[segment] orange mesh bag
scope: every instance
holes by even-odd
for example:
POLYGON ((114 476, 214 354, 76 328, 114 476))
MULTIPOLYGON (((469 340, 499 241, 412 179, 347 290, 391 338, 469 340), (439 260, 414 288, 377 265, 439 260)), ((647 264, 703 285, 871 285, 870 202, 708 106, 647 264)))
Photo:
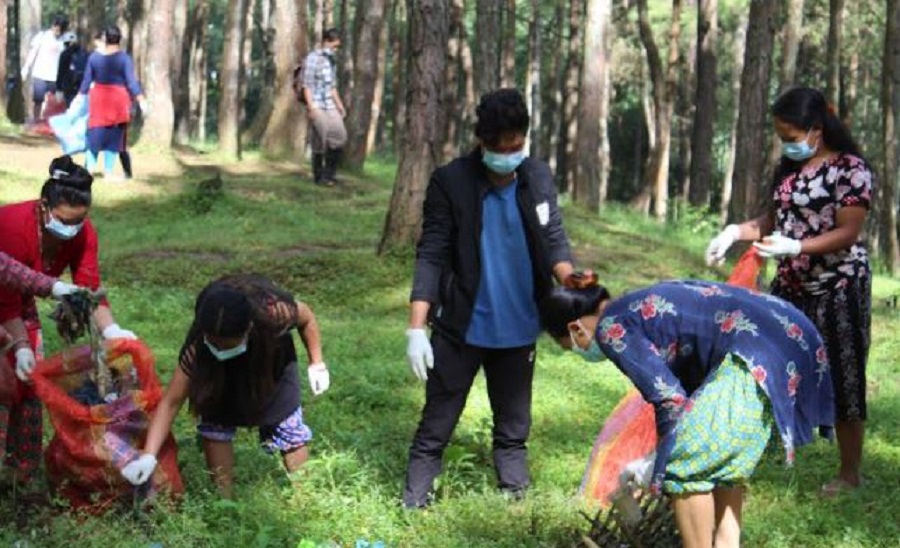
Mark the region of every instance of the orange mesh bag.
POLYGON ((120 502, 131 504, 135 496, 152 497, 161 493, 175 498, 184 491, 177 463, 177 449, 170 433, 158 455, 158 466, 150 481, 136 489, 120 475, 121 468, 140 455, 136 448, 144 446, 149 419, 161 398, 162 390, 155 372, 153 355, 147 346, 136 340, 115 339, 104 343, 105 360, 116 379, 118 392, 110 394, 102 404, 86 405, 72 397, 69 393, 85 385, 94 368, 90 346, 73 347, 38 363, 32 376, 35 391, 46 406, 55 432, 45 452, 47 475, 51 487, 69 501, 72 507, 98 513, 106 510, 120 502))
POLYGON ((759 255, 756 248, 751 246, 739 259, 726 283, 755 291, 759 289, 759 277, 761 273, 764 262, 764 258, 759 255))

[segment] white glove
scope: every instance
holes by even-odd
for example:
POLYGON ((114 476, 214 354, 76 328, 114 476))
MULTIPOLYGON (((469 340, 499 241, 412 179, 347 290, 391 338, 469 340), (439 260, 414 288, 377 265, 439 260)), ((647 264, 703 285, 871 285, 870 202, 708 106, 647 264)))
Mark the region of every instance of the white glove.
POLYGON ((65 101, 65 96, 63 92, 62 91, 58 91, 55 93, 55 97, 56 101, 61 103, 65 101))
POLYGON ((144 453, 138 458, 126 465, 121 471, 122 476, 133 485, 137 486, 146 482, 152 475, 157 465, 157 460, 155 456, 148 453, 144 453))
POLYGON ((654 466, 655 456, 655 452, 646 458, 639 459, 629 462, 620 474, 620 482, 624 484, 631 483, 641 487, 647 487, 650 483, 654 466))
POLYGON ((53 284, 51 293, 53 297, 59 298, 66 295, 70 295, 80 290, 81 288, 75 285, 60 281, 57 281, 53 284))
POLYGON ((706 264, 710 266, 723 264, 726 252, 740 237, 740 229, 737 225, 731 224, 723 229, 716 237, 712 239, 708 245, 705 255, 706 259, 706 264))
POLYGON ((34 352, 29 348, 21 348, 15 351, 16 365, 16 374, 20 380, 24 382, 28 381, 31 374, 36 364, 36 358, 34 352))
POLYGON ((133 340, 138 338, 131 330, 122 329, 116 322, 103 329, 102 333, 103 339, 115 339, 120 338, 133 340))
POLYGON ((433 350, 424 328, 410 328, 405 332, 408 338, 407 355, 413 373, 423 382, 427 381, 428 376, 427 369, 433 369, 434 363, 433 350))
POLYGON ((145 99, 141 99, 138 103, 141 112, 144 117, 148 116, 150 112, 150 107, 148 101, 145 99))
POLYGON ((308 368, 308 377, 311 390, 314 395, 319 395, 327 391, 330 386, 330 375, 325 363, 319 362, 320 363, 311 364, 308 368))
POLYGON ((763 239, 763 242, 754 242, 753 246, 758 250, 760 256, 767 258, 772 258, 795 257, 801 253, 801 242, 784 236, 778 232, 774 232, 769 236, 763 239))

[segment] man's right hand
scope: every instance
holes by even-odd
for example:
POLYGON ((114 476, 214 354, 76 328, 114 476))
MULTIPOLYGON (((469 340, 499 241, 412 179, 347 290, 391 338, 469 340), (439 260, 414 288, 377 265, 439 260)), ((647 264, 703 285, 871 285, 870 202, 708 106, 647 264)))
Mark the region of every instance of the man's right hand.
POLYGON ((432 347, 424 328, 410 328, 405 332, 408 338, 407 355, 413 373, 423 382, 427 381, 428 377, 427 370, 434 368, 434 360, 432 347))

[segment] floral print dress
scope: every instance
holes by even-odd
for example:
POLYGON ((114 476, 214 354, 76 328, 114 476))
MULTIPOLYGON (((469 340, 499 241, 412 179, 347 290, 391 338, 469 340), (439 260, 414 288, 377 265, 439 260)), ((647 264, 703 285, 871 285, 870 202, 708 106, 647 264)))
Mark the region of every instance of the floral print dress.
POLYGON ((661 489, 670 455, 675 444, 678 424, 684 413, 692 408, 694 399, 724 361, 733 356, 746 366, 767 398, 789 463, 793 461, 795 447, 811 442, 817 427, 831 427, 834 417, 834 404, 827 356, 818 332, 804 314, 782 299, 721 283, 689 280, 665 282, 627 294, 610 302, 601 317, 595 336, 603 352, 635 385, 646 401, 654 405, 659 439, 651 489, 661 489))

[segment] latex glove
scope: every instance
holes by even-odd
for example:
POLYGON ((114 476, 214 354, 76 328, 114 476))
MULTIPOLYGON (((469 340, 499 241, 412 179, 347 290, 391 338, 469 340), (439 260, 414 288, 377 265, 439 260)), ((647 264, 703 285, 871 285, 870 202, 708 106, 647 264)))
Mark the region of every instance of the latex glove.
POLYGON ((61 103, 65 101, 65 96, 63 92, 62 91, 58 91, 55 93, 55 97, 56 101, 61 103))
POLYGON ((120 338, 133 340, 137 339, 136 335, 132 331, 121 328, 116 322, 103 329, 102 333, 103 339, 115 339, 120 338))
POLYGON ((801 242, 784 236, 778 232, 774 232, 769 236, 763 239, 763 242, 754 242, 753 246, 758 250, 760 256, 767 258, 772 258, 795 257, 801 253, 801 242))
POLYGON ((740 238, 740 228, 736 225, 732 224, 727 226, 714 238, 709 243, 705 254, 707 266, 720 265, 724 263, 726 251, 740 238))
POLYGON ((144 453, 138 458, 134 460, 124 467, 121 471, 122 476, 133 485, 137 486, 146 482, 152 475, 157 465, 157 460, 155 456, 148 453, 144 453))
POLYGON ((330 386, 330 375, 325 363, 321 362, 312 364, 308 368, 308 377, 311 390, 314 395, 319 395, 327 391, 330 386))
POLYGON ((29 380, 31 374, 36 364, 36 358, 34 352, 29 348, 21 348, 15 351, 16 365, 16 374, 19 379, 24 382, 29 380))
POLYGON ((624 484, 630 483, 642 487, 647 487, 650 483, 654 466, 655 456, 655 452, 646 458, 637 459, 628 463, 620 474, 620 482, 624 484))
POLYGON ((53 284, 51 293, 53 297, 59 298, 66 295, 70 295, 82 289, 75 285, 60 281, 57 281, 53 284))
POLYGON ((407 355, 412 371, 421 381, 426 382, 428 377, 427 370, 434 368, 434 360, 432 347, 424 328, 410 328, 405 332, 408 338, 407 355))
POLYGON ((145 99, 141 99, 138 103, 139 109, 140 107, 141 112, 144 117, 148 116, 150 112, 150 107, 148 101, 145 99))

